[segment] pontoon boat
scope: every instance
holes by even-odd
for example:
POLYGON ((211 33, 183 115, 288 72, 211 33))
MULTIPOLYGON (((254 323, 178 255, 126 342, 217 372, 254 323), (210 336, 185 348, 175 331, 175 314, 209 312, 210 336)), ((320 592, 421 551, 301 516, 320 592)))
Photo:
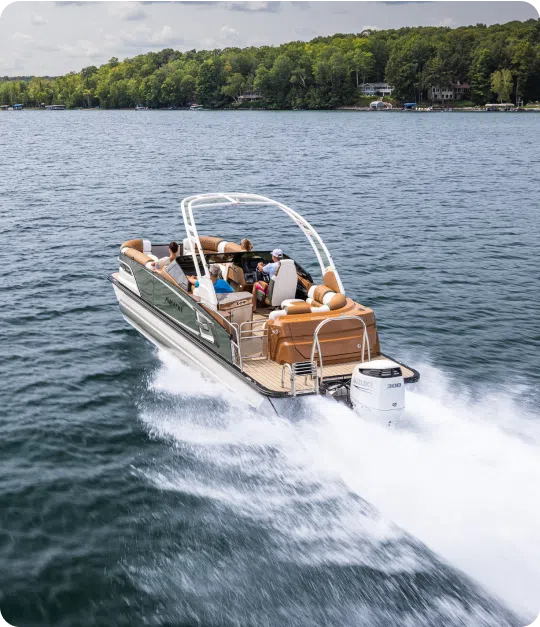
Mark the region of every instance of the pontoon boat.
POLYGON ((110 276, 122 312, 127 321, 155 344, 166 347, 204 372, 219 380, 254 406, 276 411, 292 398, 303 395, 329 395, 356 408, 390 415, 404 407, 404 384, 418 381, 418 372, 386 356, 381 349, 373 310, 346 296, 342 281, 326 246, 317 232, 300 214, 281 203, 259 195, 240 193, 213 193, 187 197, 180 203, 186 232, 176 259, 161 270, 156 271, 151 262, 168 255, 168 244, 154 244, 143 238, 127 241, 120 247, 119 270, 110 276), (254 312, 252 291, 258 263, 271 261, 270 251, 245 251, 237 244, 218 236, 199 235, 194 218, 194 211, 218 211, 225 207, 233 207, 237 210, 260 208, 281 210, 295 222, 310 242, 320 267, 321 276, 318 281, 297 262, 284 253, 270 282, 265 302, 254 312), (225 294, 216 294, 209 270, 210 264, 219 264, 222 275, 235 291, 225 294), (197 276, 199 286, 194 294, 187 275, 197 276))

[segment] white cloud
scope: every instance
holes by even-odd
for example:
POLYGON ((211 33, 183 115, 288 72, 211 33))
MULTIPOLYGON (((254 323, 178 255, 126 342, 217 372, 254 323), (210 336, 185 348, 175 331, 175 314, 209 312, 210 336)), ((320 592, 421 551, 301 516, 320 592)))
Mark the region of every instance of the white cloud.
POLYGON ((100 58, 103 53, 103 49, 100 45, 88 40, 80 40, 73 44, 64 44, 59 46, 59 50, 67 56, 74 58, 82 58, 87 59, 100 58))
POLYGON ((30 20, 31 24, 37 26, 41 26, 47 24, 47 20, 42 16, 34 13, 33 15, 32 13, 30 20))
MULTIPOLYGON (((219 10, 225 10, 245 12, 269 12, 274 13, 280 11, 283 3, 278 0, 271 0, 267 1, 257 0, 238 1, 234 0, 230 0, 226 1, 222 0, 176 0, 177 4, 197 6, 207 9, 214 8, 219 8, 219 10)), ((309 5, 307 1, 290 3, 297 5, 309 5)), ((144 4, 152 4, 156 2, 151 1, 144 4)), ((155 0, 158 2, 162 0, 155 0)))
POLYGON ((0 67, 5 71, 9 71, 11 74, 22 75, 24 74, 25 66, 28 61, 27 57, 19 57, 11 59, 7 58, 0 58, 0 67))
POLYGON ((236 1, 223 3, 227 9, 235 11, 260 12, 278 12, 281 8, 281 2, 277 1, 263 1, 252 0, 245 2, 238 2, 236 1))
POLYGON ((446 17, 438 21, 436 25, 442 27, 452 27, 455 23, 454 19, 450 17, 446 17))
POLYGON ((133 0, 105 2, 65 0, 40 5, 14 1, 4 10, 0 24, 0 57, 5 58, 0 73, 18 75, 44 74, 57 75, 92 64, 106 63, 111 56, 123 58, 171 47, 181 50, 222 48, 230 46, 275 45, 289 41, 339 33, 422 25, 460 26, 479 22, 490 24, 513 20, 538 19, 538 13, 530 3, 514 1, 458 2, 435 2, 425 3, 396 1, 389 4, 383 2, 286 2, 226 0, 222 1, 211 0, 138 2, 133 0))
POLYGON ((130 21, 137 21, 144 20, 148 17, 147 13, 138 2, 133 2, 128 1, 124 2, 111 2, 107 7, 110 14, 123 20, 130 21))
POLYGON ((241 36, 238 30, 234 28, 227 25, 223 25, 220 29, 219 34, 219 38, 218 42, 220 47, 237 46, 241 44, 242 40, 241 36))
POLYGON ((141 53, 146 52, 145 48, 181 45, 184 41, 183 37, 174 33, 170 25, 166 25, 156 31, 146 26, 138 26, 128 31, 123 30, 116 34, 106 36, 106 42, 109 47, 120 44, 124 49, 141 49, 136 52, 141 53))
POLYGON ((28 41, 32 39, 32 37, 28 34, 17 31, 11 34, 11 40, 25 42, 23 41, 28 41))
POLYGON ((245 45, 249 45, 247 42, 243 41, 240 33, 233 27, 226 25, 222 25, 219 30, 217 37, 206 37, 203 41, 203 47, 210 49, 220 49, 229 47, 233 47, 245 45))

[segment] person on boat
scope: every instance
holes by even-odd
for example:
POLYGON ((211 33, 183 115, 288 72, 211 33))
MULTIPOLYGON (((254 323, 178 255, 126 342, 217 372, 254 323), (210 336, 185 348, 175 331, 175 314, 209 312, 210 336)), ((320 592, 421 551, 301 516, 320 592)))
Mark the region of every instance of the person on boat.
POLYGON ((241 240, 240 245, 243 251, 247 252, 251 252, 253 249, 253 245, 251 241, 247 238, 245 238, 241 240))
POLYGON ((173 240, 169 245, 169 257, 164 257, 156 261, 151 263, 152 271, 160 270, 164 269, 173 262, 177 258, 179 249, 179 245, 173 240))
MULTIPOLYGON (((233 288, 224 280, 221 277, 221 270, 218 264, 211 264, 209 268, 210 277, 212 281, 216 295, 217 294, 231 293, 234 292, 233 288)), ((187 276, 188 280, 194 288, 199 288, 199 282, 195 276, 187 276)))
POLYGON ((283 257, 283 253, 281 249, 277 248, 271 252, 272 262, 265 265, 261 260, 257 266, 257 281, 253 287, 253 310, 257 310, 257 301, 261 301, 264 303, 268 294, 270 281, 277 270, 279 266, 279 263, 283 257))

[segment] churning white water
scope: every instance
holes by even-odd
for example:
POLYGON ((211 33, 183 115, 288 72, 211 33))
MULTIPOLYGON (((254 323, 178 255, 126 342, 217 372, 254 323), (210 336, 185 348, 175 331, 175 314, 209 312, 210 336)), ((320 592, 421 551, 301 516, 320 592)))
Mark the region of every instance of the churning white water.
POLYGON ((486 393, 476 402, 465 393, 457 394, 439 370, 423 365, 421 384, 418 391, 409 391, 407 397, 406 428, 400 429, 375 425, 328 401, 317 406, 325 418, 319 422, 319 464, 337 469, 345 483, 403 528, 412 533, 453 564, 478 580, 517 610, 535 617, 540 609, 540 502, 538 496, 540 481, 540 422, 524 412, 506 393, 486 393))
MULTIPOLYGON (((173 487, 224 501, 254 518, 269 519, 279 511, 284 533, 302 536, 302 543, 311 543, 309 551, 295 559, 368 561, 377 557, 365 549, 366 536, 374 543, 402 534, 389 520, 419 539, 446 560, 477 580, 517 611, 533 619, 540 609, 540 508, 537 489, 540 484, 540 417, 528 414, 508 393, 487 390, 473 399, 434 367, 421 366, 422 382, 407 392, 407 409, 400 424, 390 427, 354 413, 343 405, 326 398, 304 398, 306 416, 296 420, 260 417, 220 385, 210 381, 162 351, 162 366, 152 383, 153 390, 179 396, 183 410, 166 414, 144 410, 143 418, 152 432, 174 439, 227 470, 234 468, 245 481, 236 484, 214 477, 185 476, 181 469, 154 473, 151 479, 165 488, 173 487), (291 490, 295 492, 295 505, 300 500, 342 499, 352 492, 375 506, 383 516, 359 517, 353 508, 339 506, 321 522, 320 513, 301 521, 289 506, 291 490), (224 445, 250 446, 241 456, 232 454, 224 445), (262 455, 260 451, 270 448, 278 453, 274 456, 262 455), (218 404, 210 409, 205 399, 218 404)), ((397 565, 389 560, 386 568, 422 568, 421 558, 404 549, 397 565)))

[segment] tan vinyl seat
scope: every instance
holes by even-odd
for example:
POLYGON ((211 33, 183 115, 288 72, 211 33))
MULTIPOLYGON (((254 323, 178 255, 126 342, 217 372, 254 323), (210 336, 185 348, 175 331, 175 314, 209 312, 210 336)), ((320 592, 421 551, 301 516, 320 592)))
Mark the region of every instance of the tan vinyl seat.
POLYGON ((127 247, 123 247, 121 250, 122 253, 133 260, 142 265, 148 267, 151 262, 155 261, 155 256, 150 256, 142 252, 135 248, 127 247))
MULTIPOLYGON (((243 250, 239 244, 225 240, 224 238, 212 236, 200 235, 199 239, 204 252, 207 253, 215 252, 220 253, 227 253, 242 252, 243 250)), ((185 255, 190 254, 191 252, 189 237, 183 240, 183 250, 185 255)))
POLYGON ((314 285, 310 289, 306 301, 311 307, 313 312, 333 311, 345 307, 347 301, 345 295, 338 293, 325 285, 320 286, 314 285))

